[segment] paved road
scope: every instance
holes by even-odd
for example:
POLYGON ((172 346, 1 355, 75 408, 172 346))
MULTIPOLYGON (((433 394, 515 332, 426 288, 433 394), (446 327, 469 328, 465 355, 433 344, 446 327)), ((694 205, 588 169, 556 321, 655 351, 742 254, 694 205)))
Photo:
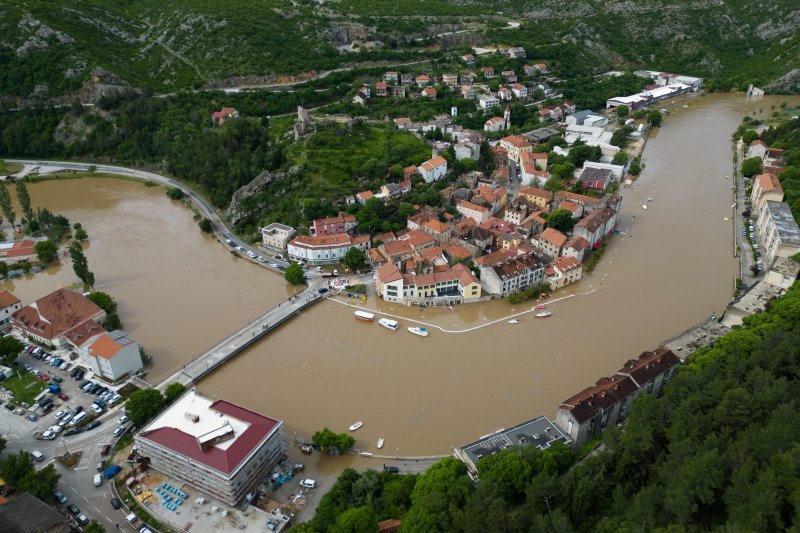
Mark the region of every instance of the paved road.
MULTIPOLYGON (((755 226, 755 217, 752 213, 750 217, 745 217, 741 214, 748 208, 749 200, 746 195, 746 178, 741 175, 740 168, 744 158, 744 143, 740 140, 737 145, 737 162, 734 170, 735 204, 732 208, 734 240, 740 251, 740 276, 744 284, 749 287, 758 281, 760 276, 753 274, 752 267, 754 263, 753 254, 754 250, 746 235, 741 234, 743 228, 747 234, 749 230, 746 223, 750 221, 755 226)), ((757 236, 754 232, 753 242, 757 242, 757 236)))
POLYGON ((57 488, 69 498, 69 503, 74 503, 91 519, 96 520, 105 526, 108 531, 114 530, 117 523, 123 531, 137 531, 124 522, 124 512, 115 510, 110 506, 111 490, 107 481, 99 487, 94 487, 93 481, 102 446, 115 443, 117 439, 111 434, 118 426, 116 420, 121 414, 122 404, 117 405, 99 417, 104 423, 94 430, 49 441, 35 439, 34 434, 56 424, 55 413, 60 409, 74 409, 78 404, 88 409, 94 397, 79 390, 78 383, 69 377, 69 371, 57 370, 23 353, 18 359, 21 365, 28 364, 53 376, 63 377, 62 389, 70 398, 65 402, 58 401, 59 405, 33 423, 4 409, 0 409, 0 433, 8 441, 4 454, 15 453, 21 450, 31 451, 35 449, 45 454, 45 461, 35 464, 38 468, 53 463, 61 476, 57 488), (71 453, 82 452, 80 461, 74 470, 63 467, 54 457, 65 454, 65 450, 71 453))

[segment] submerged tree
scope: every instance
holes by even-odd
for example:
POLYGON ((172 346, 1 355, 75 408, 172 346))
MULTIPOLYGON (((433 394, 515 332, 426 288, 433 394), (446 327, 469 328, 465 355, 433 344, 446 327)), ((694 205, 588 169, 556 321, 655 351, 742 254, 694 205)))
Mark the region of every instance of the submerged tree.
POLYGON ((7 188, 4 184, 0 184, 0 207, 5 217, 11 224, 13 229, 15 223, 16 215, 13 210, 11 204, 10 196, 7 188))
POLYGON ((74 240, 73 242, 69 247, 69 252, 73 265, 73 269, 77 277, 88 287, 93 287, 95 280, 94 274, 88 269, 88 262, 83 252, 81 244, 74 240))
POLYGON ((23 180, 17 180, 15 182, 17 198, 18 198, 25 220, 29 223, 35 219, 31 204, 30 196, 28 191, 27 186, 23 180))

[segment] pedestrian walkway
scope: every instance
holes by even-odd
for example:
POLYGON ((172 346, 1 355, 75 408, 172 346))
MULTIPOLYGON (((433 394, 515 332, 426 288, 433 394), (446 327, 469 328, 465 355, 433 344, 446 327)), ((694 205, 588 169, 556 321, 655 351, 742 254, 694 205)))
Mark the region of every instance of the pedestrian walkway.
POLYGON ((249 346, 255 343, 271 331, 298 314, 304 309, 325 298, 315 290, 313 283, 308 289, 282 302, 219 343, 200 356, 196 357, 189 363, 157 385, 156 388, 162 390, 175 381, 188 386, 197 381, 249 346))

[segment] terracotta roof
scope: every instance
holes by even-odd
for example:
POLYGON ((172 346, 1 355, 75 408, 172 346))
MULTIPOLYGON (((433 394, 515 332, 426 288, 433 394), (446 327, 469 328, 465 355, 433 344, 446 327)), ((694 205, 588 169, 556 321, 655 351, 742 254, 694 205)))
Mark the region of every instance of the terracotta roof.
POLYGON ((630 376, 639 387, 644 387, 647 383, 666 371, 671 368, 680 364, 680 361, 671 350, 664 348, 660 348, 652 352, 643 352, 638 358, 627 361, 617 374, 630 376))
POLYGON ((105 332, 105 329, 99 325, 95 320, 88 320, 71 329, 66 335, 66 337, 74 346, 81 347, 101 333, 105 332))
POLYGON ((371 197, 375 194, 371 191, 362 191, 364 192, 360 192, 355 196, 358 198, 362 199, 366 199, 371 197))
POLYGON ((314 236, 306 235, 298 235, 289 243, 293 245, 303 247, 316 247, 325 246, 344 245, 351 242, 350 236, 346 234, 334 234, 330 235, 318 235, 314 236))
POLYGON ((342 223, 344 224, 356 222, 356 217, 350 214, 342 212, 338 216, 319 219, 315 219, 313 222, 314 225, 321 225, 342 223))
POLYGON ((389 519, 378 522, 378 533, 394 533, 399 531, 401 525, 401 521, 396 519, 389 519))
POLYGON ((582 263, 575 258, 571 256, 562 256, 555 259, 553 263, 554 267, 562 272, 567 272, 581 267, 582 263))
POLYGON ((470 251, 463 246, 459 244, 451 244, 444 247, 445 254, 449 256, 451 260, 458 259, 462 259, 472 257, 470 251))
POLYGON ((0 293, 0 308, 10 307, 21 302, 15 295, 10 292, 6 290, 2 290, 0 293))
POLYGON ((136 343, 129 338, 125 332, 117 330, 110 333, 104 333, 99 335, 87 346, 89 354, 96 357, 100 357, 109 360, 113 359, 116 354, 123 348, 136 343))
POLYGON ((380 251, 376 248, 371 248, 369 251, 369 257, 372 262, 377 264, 381 264, 386 262, 387 260, 380 251))
POLYGON ((516 135, 513 135, 505 137, 500 140, 517 148, 522 148, 532 146, 530 142, 527 141, 524 137, 516 135))
POLYGON ((394 263, 388 262, 378 268, 376 271, 377 278, 383 283, 388 283, 402 279, 402 275, 397 267, 394 263))
POLYGON ((505 280, 517 277, 523 274, 529 270, 535 270, 542 267, 542 264, 535 255, 531 254, 518 257, 510 260, 504 263, 498 264, 491 267, 501 280, 505 280))
POLYGON ((441 256, 443 252, 442 248, 437 246, 424 250, 420 252, 420 256, 430 261, 436 258, 441 256))
POLYGON ((9 259, 36 256, 37 254, 35 247, 36 241, 27 239, 14 242, 11 248, 7 249, 3 255, 5 257, 9 259))
POLYGON ((577 251, 588 249, 590 245, 589 241, 581 237, 572 237, 566 242, 565 247, 574 249, 577 251))
POLYGON ((467 209, 482 212, 486 212, 490 210, 487 207, 475 204, 471 202, 464 200, 458 200, 457 205, 467 209))
POLYGON ((776 175, 769 173, 764 173, 757 176, 758 183, 763 193, 775 191, 783 195, 783 190, 779 180, 776 175))
POLYGON ((218 412, 249 424, 243 433, 236 436, 236 440, 226 449, 215 446, 209 446, 206 450, 202 450, 196 437, 174 428, 168 427, 163 427, 147 432, 140 433, 140 437, 147 439, 171 450, 175 453, 187 457, 212 469, 227 475, 231 474, 242 462, 269 434, 279 422, 276 420, 254 412, 224 400, 219 400, 211 404, 209 409, 218 412))
POLYGON ((403 254, 411 253, 415 249, 408 242, 399 240, 381 244, 385 253, 390 260, 392 256, 403 254))
POLYGON ((580 205, 594 205, 602 203, 601 199, 585 195, 574 193, 567 191, 560 191, 556 193, 556 198, 559 202, 567 201, 571 201, 580 205))
POLYGON ((520 194, 529 196, 533 196, 537 197, 546 198, 548 201, 552 199, 553 194, 549 191, 543 189, 531 187, 527 187, 520 190, 520 194))
POLYGON ((560 408, 569 411, 580 425, 596 415, 602 410, 607 410, 637 391, 638 387, 630 377, 616 375, 609 378, 602 378, 594 385, 585 389, 574 396, 564 401, 560 408))
POLYGON ((591 213, 577 223, 576 227, 586 228, 588 230, 593 233, 600 227, 613 217, 615 213, 612 209, 606 208, 602 208, 591 212, 591 213))
POLYGON ((432 170, 437 167, 447 164, 447 161, 441 156, 437 156, 433 158, 422 163, 420 167, 427 171, 432 170))
POLYGON ((561 248, 567 240, 567 236, 557 230, 553 228, 546 228, 539 236, 539 238, 548 242, 559 248, 561 248))
POLYGON ((50 340, 60 337, 86 322, 101 317, 105 312, 98 306, 82 294, 62 288, 17 311, 12 318, 12 324, 40 337, 50 340))
POLYGON ((575 203, 569 201, 565 201, 560 205, 560 209, 565 209, 574 212, 578 211, 582 206, 579 205, 575 203))

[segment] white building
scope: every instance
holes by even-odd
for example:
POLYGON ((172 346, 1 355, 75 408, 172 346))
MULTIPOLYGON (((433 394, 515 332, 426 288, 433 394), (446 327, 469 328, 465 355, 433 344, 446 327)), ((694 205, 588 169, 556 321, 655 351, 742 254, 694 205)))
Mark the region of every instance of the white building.
POLYGON ((290 258, 314 264, 335 263, 343 260, 348 250, 353 247, 359 248, 366 253, 369 249, 371 244, 369 235, 361 235, 336 234, 332 235, 321 235, 317 236, 299 235, 287 244, 287 252, 290 258))
POLYGON ((447 160, 440 156, 437 156, 422 163, 417 169, 418 174, 420 174, 426 183, 437 181, 446 175, 447 171, 447 160))
POLYGON ((501 103, 499 98, 491 95, 481 95, 478 99, 478 104, 481 109, 487 109, 500 106, 501 103))
POLYGON ((787 203, 767 200, 761 209, 756 224, 759 239, 763 243, 765 264, 770 264, 776 257, 789 257, 800 252, 800 228, 795 220, 787 203))
POLYGON ((262 240, 264 246, 278 250, 285 250, 289 241, 290 241, 295 234, 294 228, 275 222, 274 222, 265 227, 261 228, 262 240))
POLYGON ((535 255, 531 254, 525 256, 514 258, 503 263, 480 268, 480 274, 481 283, 487 292, 500 295, 504 297, 522 290, 532 285, 536 285, 544 281, 544 267, 535 255))
POLYGON ((143 368, 142 361, 138 344, 127 336, 126 332, 117 330, 96 335, 78 347, 79 356, 83 363, 89 367, 98 375, 102 376, 110 381, 114 382, 128 375, 135 373, 143 368))
POLYGON ((19 299, 9 291, 3 290, 0 293, 0 326, 3 326, 9 323, 12 315, 21 309, 21 303, 19 299))
POLYGON ((63 346, 76 338, 87 338, 91 335, 98 333, 103 330, 99 325, 106 317, 106 312, 85 296, 77 292, 62 288, 17 311, 11 318, 11 323, 14 330, 24 337, 29 337, 42 344, 51 344, 57 347, 63 346))
POLYGON ((260 414, 224 400, 213 401, 197 394, 192 389, 176 401, 134 437, 142 456, 149 458, 151 468, 189 485, 199 492, 232 506, 239 504, 246 495, 255 491, 273 467, 286 456, 288 446, 282 422, 260 414))

